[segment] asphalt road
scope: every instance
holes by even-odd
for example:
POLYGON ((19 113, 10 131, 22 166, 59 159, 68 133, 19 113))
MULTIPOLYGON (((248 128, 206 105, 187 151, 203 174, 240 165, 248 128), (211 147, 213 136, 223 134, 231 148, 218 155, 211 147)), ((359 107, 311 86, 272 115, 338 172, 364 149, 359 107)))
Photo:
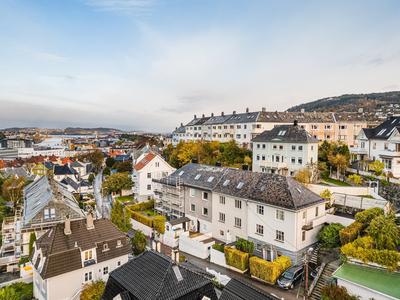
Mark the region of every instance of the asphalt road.
POLYGON ((105 217, 109 219, 111 218, 111 211, 112 207, 111 200, 111 195, 108 195, 104 197, 103 198, 101 193, 102 179, 102 172, 100 171, 95 177, 93 185, 94 187, 94 194, 97 206, 97 213, 100 217, 101 216, 105 217), (104 209, 102 209, 102 205, 104 205, 104 209))

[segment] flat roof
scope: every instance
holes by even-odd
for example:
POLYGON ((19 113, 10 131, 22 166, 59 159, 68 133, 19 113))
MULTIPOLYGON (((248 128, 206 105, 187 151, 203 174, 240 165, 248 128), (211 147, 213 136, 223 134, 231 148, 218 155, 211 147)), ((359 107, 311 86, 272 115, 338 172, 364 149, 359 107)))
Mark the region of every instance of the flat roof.
POLYGON ((394 272, 390 273, 384 270, 346 263, 333 274, 333 278, 334 277, 350 281, 376 291, 396 298, 400 298, 400 290, 399 286, 400 280, 400 273, 394 272))

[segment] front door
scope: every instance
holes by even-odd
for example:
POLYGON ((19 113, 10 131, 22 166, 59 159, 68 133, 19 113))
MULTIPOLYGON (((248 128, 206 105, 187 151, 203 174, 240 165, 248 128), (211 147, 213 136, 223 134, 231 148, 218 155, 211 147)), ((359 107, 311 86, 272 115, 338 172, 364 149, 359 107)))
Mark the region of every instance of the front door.
POLYGON ((200 233, 200 223, 201 222, 197 221, 197 233, 200 233))

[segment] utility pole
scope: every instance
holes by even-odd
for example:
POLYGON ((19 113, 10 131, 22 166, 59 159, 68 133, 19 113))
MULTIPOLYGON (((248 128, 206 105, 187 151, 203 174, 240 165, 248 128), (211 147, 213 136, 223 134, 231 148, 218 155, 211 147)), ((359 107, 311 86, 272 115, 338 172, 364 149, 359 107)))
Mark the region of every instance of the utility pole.
POLYGON ((103 186, 101 189, 102 205, 101 203, 102 211, 102 219, 104 216, 104 199, 103 190, 103 186))
POLYGON ((306 273, 305 277, 306 275, 305 284, 305 299, 308 300, 308 271, 309 255, 309 251, 307 251, 306 254, 306 265, 305 269, 306 267, 305 273, 306 273))

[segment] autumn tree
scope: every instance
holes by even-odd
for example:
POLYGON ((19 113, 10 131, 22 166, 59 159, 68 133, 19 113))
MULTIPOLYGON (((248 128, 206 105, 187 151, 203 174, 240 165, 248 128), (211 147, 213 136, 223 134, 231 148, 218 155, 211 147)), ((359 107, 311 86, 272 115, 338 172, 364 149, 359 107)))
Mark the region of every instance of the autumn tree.
POLYGON ((355 185, 361 185, 362 183, 362 178, 361 176, 356 174, 353 174, 349 176, 347 180, 348 181, 353 181, 355 185))
POLYGON ((311 173, 308 169, 304 168, 298 170, 295 176, 295 180, 299 182, 300 183, 305 186, 309 184, 310 183, 311 173))
POLYGON ((104 176, 109 176, 111 173, 111 171, 109 167, 108 166, 104 168, 102 174, 104 176))
POLYGON ((103 195, 107 195, 113 192, 119 193, 121 197, 122 195, 122 190, 128 190, 132 188, 133 184, 129 176, 129 173, 114 173, 109 176, 107 180, 102 183, 103 191, 103 195))
POLYGON ((3 198, 7 200, 12 202, 13 204, 14 209, 16 208, 22 196, 22 192, 24 185, 26 181, 23 177, 18 177, 16 175, 6 180, 5 180, 2 186, 2 192, 3 198))
POLYGON ((113 208, 111 210, 111 222, 116 226, 123 232, 127 232, 128 231, 132 228, 131 219, 131 214, 129 210, 125 209, 125 215, 124 213, 124 209, 122 205, 119 201, 116 201, 113 208))
POLYGON ((398 227, 395 221, 395 216, 393 215, 383 216, 385 215, 381 215, 376 217, 371 221, 370 225, 366 231, 368 232, 369 236, 371 236, 374 241, 375 245, 378 250, 394 250, 400 243, 400 235, 398 227))
POLYGON ((101 168, 104 159, 102 151, 99 149, 95 149, 97 150, 90 150, 86 152, 77 154, 74 157, 74 159, 82 162, 88 162, 92 163, 93 167, 97 168, 97 169, 101 168))
POLYGON ((350 165, 349 160, 347 157, 341 154, 338 154, 334 155, 329 155, 329 161, 331 165, 337 169, 338 177, 343 172, 344 174, 344 172, 349 165, 350 165))
POLYGON ((368 165, 371 171, 372 170, 376 176, 379 176, 383 174, 383 171, 385 167, 385 163, 380 161, 381 160, 377 160, 368 165))
POLYGON ((100 300, 105 288, 105 283, 103 280, 99 279, 100 280, 93 281, 93 280, 89 283, 85 283, 82 288, 82 291, 80 296, 80 300, 100 300))
POLYGON ((128 161, 120 162, 117 167, 117 169, 116 167, 117 172, 127 172, 132 173, 133 168, 133 164, 132 160, 126 160, 128 161))
POLYGON ((145 251, 147 244, 147 239, 146 237, 141 230, 137 230, 134 237, 131 240, 131 244, 134 248, 134 254, 137 255, 138 255, 145 251))

